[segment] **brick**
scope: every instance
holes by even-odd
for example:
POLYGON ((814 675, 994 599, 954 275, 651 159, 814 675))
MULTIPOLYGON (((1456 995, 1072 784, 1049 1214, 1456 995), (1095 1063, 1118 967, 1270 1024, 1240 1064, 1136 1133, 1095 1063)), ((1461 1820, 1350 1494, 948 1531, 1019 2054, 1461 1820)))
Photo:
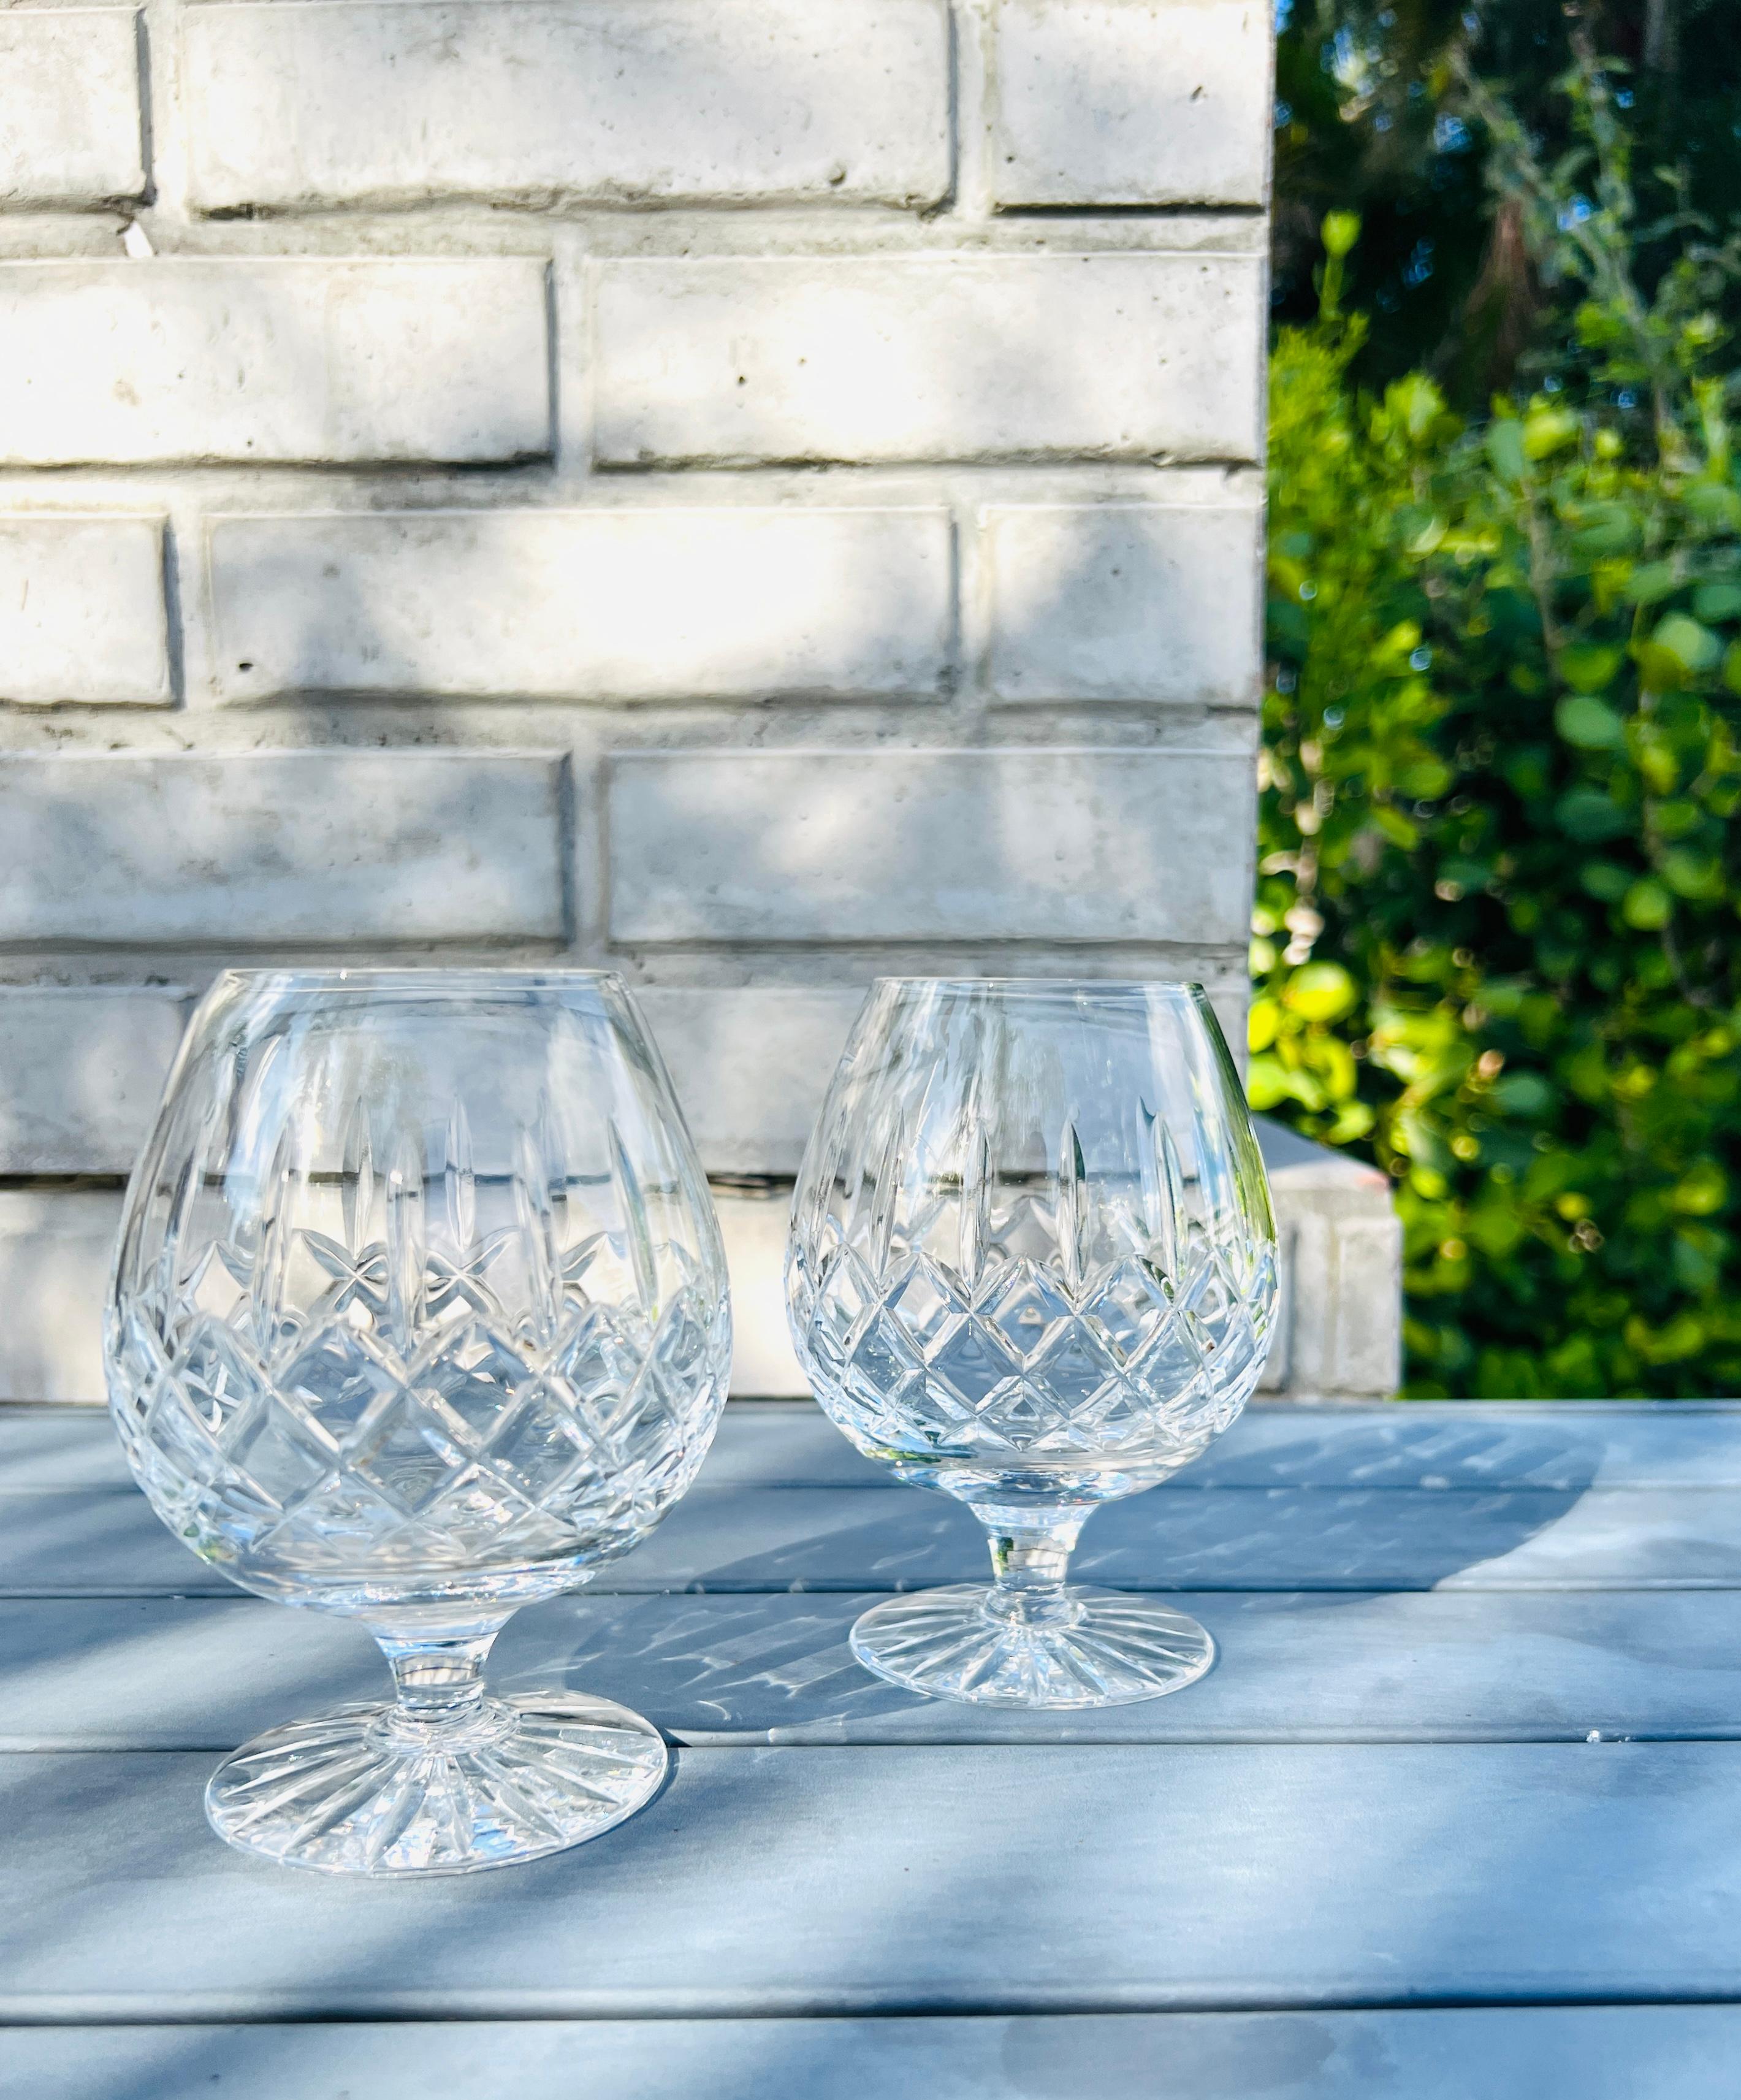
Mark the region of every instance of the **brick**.
POLYGON ((949 183, 946 15, 936 0, 444 0, 444 4, 306 4, 276 0, 272 4, 204 5, 182 16, 192 130, 192 184, 195 203, 207 212, 477 197, 516 202, 846 199, 908 205, 938 200, 949 183))
POLYGON ((635 998, 662 1050, 707 1171, 724 1176, 795 1176, 822 1100, 864 995, 865 988, 755 987, 638 988, 635 998))
POLYGON ((610 792, 611 934, 624 943, 890 941, 1243 942, 1249 921, 1254 783, 1250 762, 1241 757, 1130 749, 617 755, 610 792))
POLYGON ((178 989, 0 987, 0 1175, 121 1174, 127 1172, 149 1128, 165 1077, 181 1037, 186 1015, 186 995, 178 989))
POLYGON ((885 461, 1031 457, 1255 459, 1260 452, 1261 262, 1251 255, 1139 252, 1098 254, 622 260, 601 267, 597 316, 597 448, 605 463, 885 461))
POLYGON ((122 1200, 118 1190, 53 1191, 0 1189, 0 1302, 7 1310, 0 1325, 0 1401, 101 1401, 106 1391, 102 1351, 103 1311, 112 1250, 120 1224, 122 1200))
POLYGON ((563 931, 561 759, 536 753, 327 751, 226 757, 60 756, 0 760, 0 920, 11 941, 151 944, 454 941, 557 937, 563 931))
POLYGON ((1258 514, 1254 507, 1107 505, 992 507, 984 514, 994 582, 990 682, 998 698, 1019 701, 1070 699, 1256 705, 1262 660, 1258 514))
POLYGON ((34 262, 0 263, 0 461, 32 466, 109 461, 383 462, 501 461, 548 452, 551 439, 543 263, 517 258, 377 262, 223 258, 34 262))
POLYGON ((138 197, 146 187, 139 97, 137 17, 130 8, 0 9, 0 207, 90 205, 138 197))
POLYGON ((997 113, 993 131, 994 197, 1003 206, 1260 205, 1267 199, 1272 100, 1269 9, 1252 0, 1001 0, 996 20, 997 113))
POLYGON ((67 702, 165 704, 172 696, 163 584, 162 520, 156 518, 0 516, 0 699, 31 705, 67 702))
POLYGON ((949 672, 953 624, 950 521, 944 510, 660 509, 223 518, 209 527, 220 690, 236 700, 303 690, 480 696, 503 693, 587 700, 938 693, 949 672))

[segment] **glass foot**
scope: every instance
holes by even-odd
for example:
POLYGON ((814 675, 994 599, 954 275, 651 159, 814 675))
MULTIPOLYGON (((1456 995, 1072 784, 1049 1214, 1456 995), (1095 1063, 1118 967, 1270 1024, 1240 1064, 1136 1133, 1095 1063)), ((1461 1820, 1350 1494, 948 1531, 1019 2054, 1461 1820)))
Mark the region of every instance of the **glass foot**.
POLYGON ((1044 1619, 1007 1614, 993 1588, 970 1584, 889 1599, 863 1614, 851 1630, 850 1647, 859 1661, 875 1674, 910 1690, 956 1701, 1006 1707, 1056 1710, 1136 1702, 1177 1690, 1205 1674, 1215 1658, 1214 1639, 1196 1620, 1143 1596, 1072 1587, 1051 1592, 1043 1606, 1044 1619))
POLYGON ((286 1864, 336 1873, 387 1876, 460 1873, 540 1857, 596 1837, 629 1817, 659 1789, 668 1762, 663 1738, 648 1721, 612 1701, 555 1692, 485 1699, 459 1724, 409 1720, 393 1705, 353 1705, 275 1729, 249 1742, 220 1766, 206 1788, 206 1814, 214 1830, 231 1845, 286 1864))

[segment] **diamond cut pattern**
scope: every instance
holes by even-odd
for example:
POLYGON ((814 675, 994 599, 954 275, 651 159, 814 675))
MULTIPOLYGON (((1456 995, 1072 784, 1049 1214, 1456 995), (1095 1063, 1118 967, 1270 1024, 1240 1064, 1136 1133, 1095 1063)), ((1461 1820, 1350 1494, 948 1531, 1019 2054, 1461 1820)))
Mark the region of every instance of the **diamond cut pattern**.
MULTIPOLYGON (((253 1365, 236 1338, 201 1322, 156 1388, 130 1404, 129 1442, 148 1480, 162 1481, 166 1502, 180 1507, 197 1476, 216 1477, 202 1514, 234 1551, 325 1566, 332 1555, 310 1542, 324 1533, 373 1566, 455 1567, 513 1550, 588 1551, 618 1536, 631 1544, 672 1493, 671 1453, 693 1449, 722 1395, 729 1332, 694 1286, 675 1295, 651 1325, 586 1303, 575 1289, 553 1348, 530 1348, 500 1305, 492 1321, 458 1317, 407 1365, 352 1321, 355 1286, 318 1327, 297 1329, 275 1374, 253 1365)), ((469 1314, 482 1291, 474 1276, 463 1295, 448 1293, 457 1314, 469 1314)))
POLYGON ((1091 1485, 1095 1472, 1156 1476, 1196 1456, 1254 1390, 1268 1347, 1278 1291, 1273 1229, 1260 1168, 1231 1127, 1243 1112, 1201 1016, 1174 1018, 1183 1001, 1090 1010, 1060 987, 990 997, 981 988, 941 983, 875 993, 824 1109, 796 1201, 787 1296, 799 1353, 826 1408, 864 1449, 949 1460, 994 1480, 1034 1461, 1091 1485))
MULTIPOLYGON (((541 1595, 634 1545, 694 1476, 724 1399, 731 1340, 722 1267, 680 1177, 633 1166, 612 1123, 601 1170, 575 1157, 594 1113, 590 1093, 568 1110, 579 1138, 548 1102, 522 1134, 512 1175, 474 1180, 465 1117, 453 1115, 443 1157, 439 1125, 379 1130, 382 1110, 355 1108, 316 1176, 299 1162, 293 1132, 275 1139, 269 1171, 227 1184, 242 1105, 219 1086, 199 1116, 181 1110, 188 1163, 137 1194, 108 1336, 112 1405, 131 1462, 161 1515, 199 1551, 264 1591, 355 1608, 410 1596, 541 1595)), ((515 1075, 500 1062, 500 1034, 491 1039, 487 1110, 515 1075)), ((266 1084, 271 1056, 256 1052, 248 1069, 266 1084)), ((544 1039, 534 1030, 526 1044, 541 1073, 544 1039)), ((637 1112, 650 1129, 662 1110, 650 1101, 637 1112)))
MULTIPOLYGON (((793 1251, 794 1289, 811 1306, 808 1365, 823 1391, 847 1392, 867 1440, 901 1448, 916 1432, 933 1445, 960 1440, 969 1451, 1035 1456, 1096 1454, 1109 1459, 1179 1442, 1198 1418, 1214 1415, 1230 1398, 1235 1413, 1260 1370, 1276 1294, 1273 1251, 1263 1253, 1249 1295, 1236 1294, 1212 1247, 1201 1239, 1187 1249, 1194 1267, 1172 1286, 1139 1260, 1126 1260, 1095 1269, 1073 1291, 1056 1275, 1041 1274, 1029 1253, 987 1265, 973 1294, 930 1262, 901 1271, 880 1299, 865 1298, 863 1263, 843 1247, 812 1271, 801 1246, 793 1251)), ((1032 1246, 1035 1206, 1024 1206, 1022 1245, 1032 1246)))

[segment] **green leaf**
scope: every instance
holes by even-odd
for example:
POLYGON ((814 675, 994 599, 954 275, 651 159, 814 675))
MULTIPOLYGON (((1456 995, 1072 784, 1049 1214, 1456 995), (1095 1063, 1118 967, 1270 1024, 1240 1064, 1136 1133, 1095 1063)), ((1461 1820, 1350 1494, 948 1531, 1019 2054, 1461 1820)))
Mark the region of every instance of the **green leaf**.
POLYGON ((1386 389, 1385 408, 1400 421, 1412 440, 1419 443, 1445 408, 1444 397, 1437 385, 1425 375, 1418 373, 1406 375, 1386 389))
POLYGON ((1685 497, 1687 510, 1698 523, 1709 532, 1730 533, 1741 531, 1741 496, 1731 488, 1704 483, 1688 488, 1685 497))
POLYGON ((1602 691, 1612 682, 1625 660, 1624 651, 1617 646, 1604 644, 1571 644, 1561 651, 1558 665, 1562 677, 1576 693, 1585 694, 1602 691))
POLYGON ((1576 788, 1562 796, 1555 805, 1555 818, 1560 827, 1570 836, 1583 843, 1602 844, 1633 829, 1635 820, 1632 814, 1617 805, 1608 796, 1590 788, 1576 788))
POLYGON ((1642 606, 1658 602, 1680 588, 1681 580, 1675 563, 1667 561, 1642 565, 1634 571, 1625 593, 1630 602, 1642 606))
POLYGON ((1358 992, 1352 978, 1343 967, 1332 961, 1307 964, 1294 972, 1282 992, 1284 1004, 1304 1020, 1322 1023, 1333 1021, 1349 1012, 1357 1002, 1358 992))
POLYGON ((1629 505, 1618 501, 1590 504, 1583 513, 1585 522, 1571 536, 1570 547, 1574 554, 1589 558, 1611 558, 1629 553, 1637 545, 1642 536, 1641 522, 1629 505))
POLYGON ((1722 642, 1716 633, 1683 613, 1672 613, 1658 624, 1651 638, 1655 646, 1672 656, 1689 675, 1697 675, 1714 668, 1722 656, 1722 642))
POLYGON ((1564 740, 1581 748, 1597 750, 1623 749, 1625 739, 1624 725, 1620 717, 1602 701, 1588 694, 1574 694, 1562 697, 1555 708, 1555 726, 1564 740))
POLYGON ((1494 1083, 1491 1089, 1490 1098, 1502 1114, 1521 1118, 1536 1119, 1545 1115, 1554 1105, 1554 1092, 1545 1079, 1533 1072, 1523 1071, 1505 1074, 1494 1083))
POLYGON ((1415 761, 1399 772, 1397 785, 1403 793, 1417 801, 1434 800, 1443 795, 1456 778, 1451 768, 1438 759, 1430 757, 1415 761))
POLYGON ((1724 893, 1724 876, 1721 863, 1715 854, 1683 846, 1671 848, 1663 857, 1662 874, 1676 894, 1692 901, 1718 902, 1724 893))
POLYGON ((1504 483, 1514 484, 1522 480, 1525 471, 1526 457, 1522 425, 1513 419, 1505 418, 1496 420, 1488 429, 1485 442, 1488 456, 1495 471, 1504 483))
POLYGON ((1250 1060, 1247 1070, 1246 1088, 1248 1101, 1253 1110, 1261 1114, 1276 1107, 1289 1097, 1289 1073, 1278 1058, 1269 1056, 1256 1056, 1250 1060))
POLYGON ((1741 617, 1741 584, 1726 580, 1709 580, 1700 585, 1694 593, 1693 611, 1699 621, 1720 622, 1741 617))
POLYGON ((1685 1215, 1704 1216, 1714 1215, 1721 1210, 1727 1197, 1727 1179, 1721 1167, 1712 1158, 1703 1158, 1694 1162, 1673 1188, 1670 1200, 1675 1211, 1685 1215))
POLYGON ((1673 900, 1666 887, 1653 878, 1646 877, 1633 885, 1622 902, 1622 917, 1629 926, 1642 931, 1658 931, 1668 924, 1673 915, 1673 900))
POLYGON ((1523 450, 1530 461, 1538 461, 1549 457, 1575 440, 1580 434, 1580 425, 1577 416, 1564 408, 1544 406, 1532 408, 1523 421, 1522 435, 1523 450))
POLYGON ((1320 237, 1327 255, 1337 259, 1345 258, 1351 250, 1360 237, 1361 222, 1360 214, 1352 211, 1333 210, 1325 215, 1320 228, 1320 237))
POLYGON ((1610 862, 1592 861, 1584 864, 1580 871, 1580 884, 1589 894, 1603 902, 1614 903, 1620 902, 1631 887, 1633 878, 1630 872, 1610 862))

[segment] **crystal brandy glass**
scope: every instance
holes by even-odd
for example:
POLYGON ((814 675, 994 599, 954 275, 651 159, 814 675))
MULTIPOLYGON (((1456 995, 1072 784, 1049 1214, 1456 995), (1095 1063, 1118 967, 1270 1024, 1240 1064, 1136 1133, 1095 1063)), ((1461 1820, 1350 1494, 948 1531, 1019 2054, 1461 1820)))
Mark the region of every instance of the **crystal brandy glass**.
POLYGON ((340 972, 227 973, 196 1014, 128 1193, 105 1333, 111 1404, 132 1469, 162 1520, 200 1556, 262 1597, 358 1618, 392 1667, 398 1698, 280 1726, 227 1758, 209 1783, 206 1810, 218 1833, 235 1845, 306 1867, 371 1874, 462 1871, 560 1850, 622 1821, 657 1789, 667 1763, 662 1737, 646 1720, 606 1701, 570 1692, 491 1696, 482 1674, 493 1637, 521 1604, 578 1586, 646 1536, 695 1476, 726 1392, 731 1329, 723 1254, 709 1198, 663 1069, 619 982, 595 973, 340 972))
POLYGON ((865 1666, 901 1686, 959 1700, 1023 1708, 1081 1707, 1147 1699, 1193 1680, 1213 1661, 1213 1640, 1195 1621, 1150 1599, 1066 1586, 1067 1561, 1084 1521, 1101 1503, 1148 1489, 1193 1459, 1233 1420, 1257 1383, 1272 1335, 1277 1293, 1276 1238, 1267 1182, 1233 1065, 1201 989, 1175 984, 893 980, 877 983, 861 1013, 813 1132, 795 1197, 787 1294, 796 1347, 822 1407, 858 1449, 909 1481, 966 1502, 989 1531, 994 1586, 959 1586, 889 1599, 857 1620, 851 1645, 865 1666))

